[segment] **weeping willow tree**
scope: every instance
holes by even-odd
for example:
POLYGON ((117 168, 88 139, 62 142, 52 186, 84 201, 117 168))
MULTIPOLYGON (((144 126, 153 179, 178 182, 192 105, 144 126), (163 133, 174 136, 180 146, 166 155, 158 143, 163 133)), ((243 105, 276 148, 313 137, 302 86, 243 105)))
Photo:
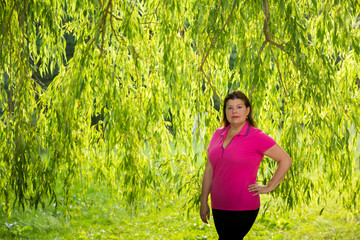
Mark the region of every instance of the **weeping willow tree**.
MULTIPOLYGON (((220 126, 222 100, 228 92, 236 89, 243 90, 251 99, 258 126, 276 140, 292 157, 293 165, 285 180, 272 195, 290 208, 315 200, 325 204, 328 196, 339 195, 337 201, 350 210, 359 206, 360 179, 356 148, 360 125, 360 84, 359 77, 360 55, 360 3, 349 0, 304 1, 287 0, 225 1, 193 0, 189 1, 159 0, 131 1, 79 0, 75 1, 47 0, 1 0, 0 95, 0 202, 2 209, 11 212, 12 206, 36 207, 50 203, 70 205, 72 193, 80 187, 83 194, 90 186, 101 185, 112 191, 113 196, 129 206, 139 206, 150 202, 185 197, 184 203, 191 207, 198 203, 207 147, 214 130, 220 126), (68 57, 66 35, 73 38, 75 46, 73 55, 68 57), (56 75, 49 86, 42 84, 41 77, 56 75)), ((276 167, 273 161, 264 158, 258 177, 260 183, 267 183, 276 167)))

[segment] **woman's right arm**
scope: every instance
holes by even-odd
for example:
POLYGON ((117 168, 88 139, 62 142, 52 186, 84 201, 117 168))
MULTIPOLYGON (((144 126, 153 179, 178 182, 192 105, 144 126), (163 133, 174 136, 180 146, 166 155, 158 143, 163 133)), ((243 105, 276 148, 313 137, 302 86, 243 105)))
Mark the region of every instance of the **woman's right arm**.
POLYGON ((202 185, 201 197, 200 214, 201 218, 204 223, 208 223, 208 221, 210 218, 210 209, 208 203, 208 195, 209 197, 212 182, 212 178, 213 170, 210 162, 208 159, 207 164, 204 173, 204 175, 202 185))

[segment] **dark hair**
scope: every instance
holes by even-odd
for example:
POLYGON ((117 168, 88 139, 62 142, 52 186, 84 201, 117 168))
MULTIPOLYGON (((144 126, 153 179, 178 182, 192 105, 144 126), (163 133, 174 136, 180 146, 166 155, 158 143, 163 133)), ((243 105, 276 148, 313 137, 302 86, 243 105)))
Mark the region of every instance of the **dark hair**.
POLYGON ((245 104, 246 107, 250 107, 250 111, 246 119, 249 125, 253 127, 256 127, 256 124, 252 116, 252 109, 251 104, 248 98, 243 92, 236 90, 227 95, 224 100, 223 109, 223 114, 222 125, 223 127, 227 127, 230 123, 228 121, 226 117, 226 105, 228 101, 229 100, 233 100, 238 99, 242 100, 245 104))

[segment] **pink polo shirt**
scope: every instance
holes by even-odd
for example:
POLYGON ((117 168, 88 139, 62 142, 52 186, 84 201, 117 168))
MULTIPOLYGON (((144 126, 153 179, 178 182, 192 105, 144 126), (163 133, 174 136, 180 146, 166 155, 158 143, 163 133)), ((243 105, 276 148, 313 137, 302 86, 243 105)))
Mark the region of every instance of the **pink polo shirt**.
POLYGON ((276 144, 274 140, 259 129, 251 127, 247 122, 237 136, 236 134, 224 150, 223 143, 230 127, 221 128, 217 129, 213 135, 208 148, 208 157, 213 169, 212 183, 211 188, 211 205, 212 209, 239 211, 250 210, 257 210, 260 206, 260 196, 252 196, 255 192, 248 192, 248 185, 256 183, 257 174, 260 163, 263 158, 264 152, 276 144))

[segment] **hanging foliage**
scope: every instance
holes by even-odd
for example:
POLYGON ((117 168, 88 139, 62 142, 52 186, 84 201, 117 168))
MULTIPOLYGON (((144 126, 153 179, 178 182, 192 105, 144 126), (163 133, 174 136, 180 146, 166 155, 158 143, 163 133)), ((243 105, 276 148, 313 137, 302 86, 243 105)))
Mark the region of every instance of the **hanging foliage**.
MULTIPOLYGON (((348 208, 355 208, 359 202, 360 180, 358 172, 356 147, 360 128, 360 73, 360 4, 356 1, 297 1, 293 0, 270 1, 266 0, 248 1, 162 1, 158 0, 140 1, 91 0, 63 1, 1 0, 0 49, 0 111, 0 205, 10 213, 11 206, 34 207, 51 203, 68 205, 76 183, 80 182, 84 193, 90 185, 105 184, 116 197, 135 207, 150 201, 172 199, 186 195, 186 205, 190 207, 198 203, 202 173, 206 159, 206 150, 212 134, 220 125, 222 100, 229 91, 240 89, 251 98, 258 127, 274 138, 292 157, 293 165, 285 180, 272 195, 277 198, 281 197, 288 208, 316 199, 324 203, 331 192, 340 192, 339 201, 348 208)), ((264 158, 259 174, 259 181, 267 183, 275 168, 274 162, 264 158)))

